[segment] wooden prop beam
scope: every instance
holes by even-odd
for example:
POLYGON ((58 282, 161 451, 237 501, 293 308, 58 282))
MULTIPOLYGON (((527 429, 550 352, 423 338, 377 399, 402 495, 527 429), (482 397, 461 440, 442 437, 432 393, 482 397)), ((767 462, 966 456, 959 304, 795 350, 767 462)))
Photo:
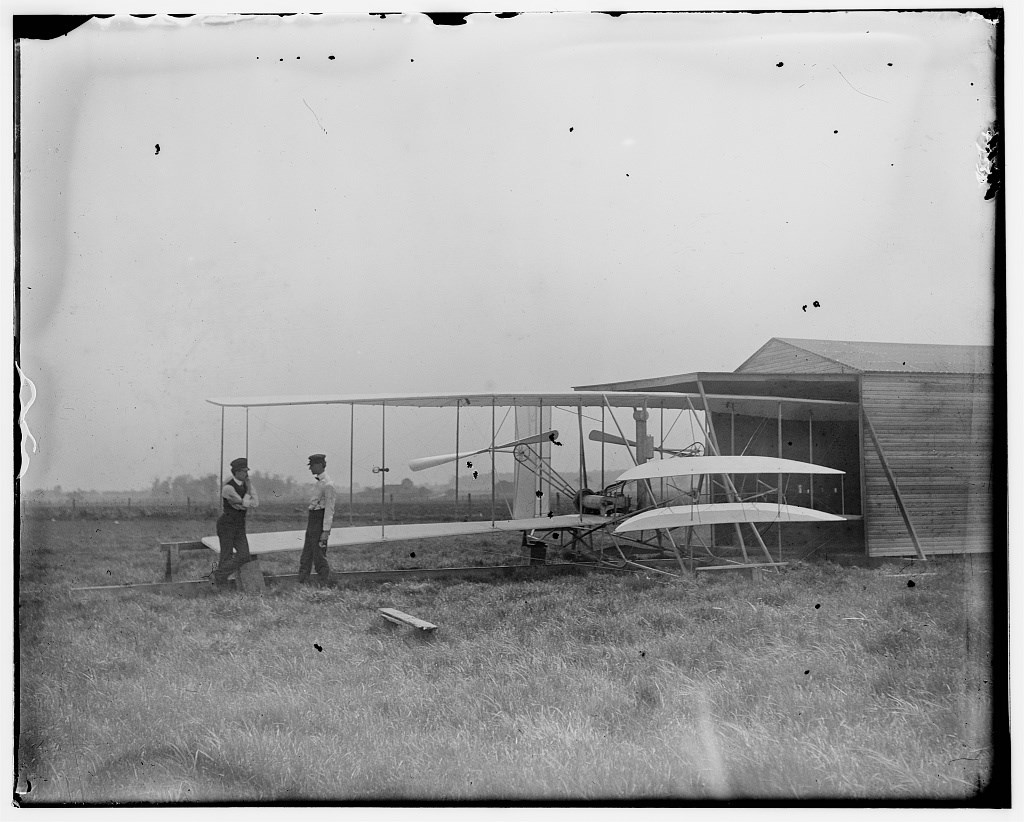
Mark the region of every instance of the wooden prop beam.
POLYGON ((862 409, 862 416, 879 458, 881 465, 894 496, 898 508, 906 526, 919 558, 927 561, 927 557, 923 549, 904 502, 899 490, 896 478, 887 460, 873 425, 865 410, 862 409))

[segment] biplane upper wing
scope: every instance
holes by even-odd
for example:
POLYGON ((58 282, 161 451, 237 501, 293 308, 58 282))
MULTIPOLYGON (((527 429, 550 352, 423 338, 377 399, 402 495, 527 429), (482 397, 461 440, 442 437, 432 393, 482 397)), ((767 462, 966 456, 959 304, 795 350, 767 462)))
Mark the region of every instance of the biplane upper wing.
MULTIPOLYGON (((568 514, 555 516, 511 520, 419 523, 344 527, 332 529, 327 546, 337 548, 440 537, 495 533, 563 530, 600 527, 608 522, 600 516, 568 514)), ((255 533, 247 535, 250 553, 255 555, 283 551, 297 551, 303 548, 304 530, 255 533)), ((215 551, 221 550, 218 537, 209 535, 201 540, 205 546, 215 551)))
POLYGON ((785 504, 761 502, 727 502, 663 507, 643 512, 627 519, 616 527, 615 533, 624 533, 648 530, 667 529, 714 524, 767 522, 810 522, 843 521, 844 517, 817 510, 785 504))
POLYGON ((544 393, 546 392, 455 393, 416 395, 359 395, 329 394, 208 398, 207 402, 222 407, 248 408, 280 406, 329 405, 335 404, 348 405, 402 407, 509 407, 596 407, 666 409, 688 409, 707 410, 719 412, 738 411, 745 413, 774 413, 780 402, 784 403, 783 418, 806 419, 808 411, 813 411, 815 419, 856 419, 858 404, 854 402, 793 397, 740 395, 708 393, 704 395, 663 391, 581 391, 544 393))
POLYGON ((651 461, 629 469, 619 476, 617 481, 623 481, 709 474, 791 474, 843 474, 843 471, 807 462, 764 456, 724 456, 702 456, 678 457, 651 461))

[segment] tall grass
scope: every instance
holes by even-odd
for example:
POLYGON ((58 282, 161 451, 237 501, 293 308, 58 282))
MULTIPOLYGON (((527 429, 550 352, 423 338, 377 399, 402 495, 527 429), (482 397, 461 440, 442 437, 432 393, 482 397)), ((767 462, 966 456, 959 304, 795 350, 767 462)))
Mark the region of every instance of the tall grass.
POLYGON ((701 582, 605 575, 503 583, 407 582, 326 589, 281 585, 260 598, 208 592, 189 600, 135 590, 113 596, 70 594, 68 583, 102 576, 120 560, 156 579, 160 563, 145 529, 96 534, 94 523, 41 523, 26 533, 22 546, 19 769, 32 786, 23 803, 307 801, 673 801, 834 798, 872 801, 920 798, 966 802, 989 783, 994 773, 990 720, 994 696, 987 572, 966 562, 935 563, 911 588, 893 564, 877 569, 802 564, 759 585, 731 576, 701 582), (381 620, 375 609, 388 606, 416 614, 440 626, 429 636, 381 620))

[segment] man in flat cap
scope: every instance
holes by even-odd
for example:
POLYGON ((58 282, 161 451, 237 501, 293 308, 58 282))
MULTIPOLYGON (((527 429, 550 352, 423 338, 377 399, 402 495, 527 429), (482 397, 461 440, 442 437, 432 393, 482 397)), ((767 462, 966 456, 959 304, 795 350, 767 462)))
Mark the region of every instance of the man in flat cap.
POLYGON ((226 586, 230 574, 251 560, 246 532, 246 514, 249 509, 257 507, 259 503, 257 492, 248 478, 249 469, 246 458, 237 458, 230 463, 232 477, 222 487, 221 493, 223 512, 218 519, 216 528, 220 546, 220 557, 218 566, 213 575, 213 581, 219 587, 226 586))
POLYGON ((299 583, 305 583, 309 579, 311 568, 315 569, 321 584, 327 584, 330 579, 330 570, 327 559, 327 544, 333 522, 335 503, 335 489, 332 479, 326 474, 326 456, 322 454, 313 454, 308 457, 308 466, 316 482, 313 494, 309 504, 307 524, 304 543, 299 566, 299 583))

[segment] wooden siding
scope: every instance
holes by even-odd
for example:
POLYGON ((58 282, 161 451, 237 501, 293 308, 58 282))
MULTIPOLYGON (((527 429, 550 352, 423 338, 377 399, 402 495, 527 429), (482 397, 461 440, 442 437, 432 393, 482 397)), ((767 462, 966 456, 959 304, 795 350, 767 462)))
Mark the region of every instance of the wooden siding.
POLYGON ((858 373, 853 369, 847 368, 838 363, 776 339, 772 339, 737 369, 737 373, 858 373))
MULTIPOLYGON (((904 374, 865 374, 862 379, 862 407, 872 423, 922 547, 927 555, 988 552, 993 549, 991 479, 993 435, 992 375, 904 374)), ((886 477, 876 447, 865 430, 863 434, 865 535, 870 556, 915 555, 914 546, 886 477)))

